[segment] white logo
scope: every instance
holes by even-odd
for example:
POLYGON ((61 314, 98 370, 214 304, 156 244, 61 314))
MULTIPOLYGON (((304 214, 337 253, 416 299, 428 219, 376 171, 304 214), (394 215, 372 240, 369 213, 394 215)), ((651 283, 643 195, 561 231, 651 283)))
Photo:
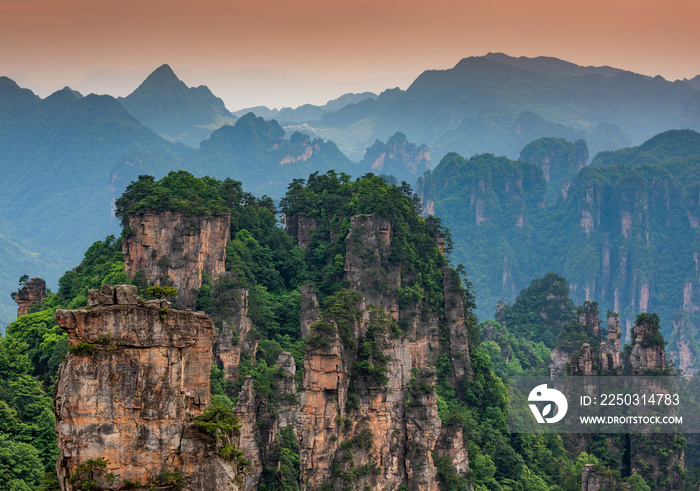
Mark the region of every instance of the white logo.
POLYGON ((557 390, 548 388, 545 383, 534 388, 530 393, 528 399, 529 402, 550 402, 544 408, 541 415, 538 407, 534 404, 528 404, 531 410, 538 423, 555 423, 561 421, 564 417, 568 409, 568 404, 564 394, 557 390), (557 406, 557 411, 556 416, 545 417, 554 413, 553 406, 557 406))

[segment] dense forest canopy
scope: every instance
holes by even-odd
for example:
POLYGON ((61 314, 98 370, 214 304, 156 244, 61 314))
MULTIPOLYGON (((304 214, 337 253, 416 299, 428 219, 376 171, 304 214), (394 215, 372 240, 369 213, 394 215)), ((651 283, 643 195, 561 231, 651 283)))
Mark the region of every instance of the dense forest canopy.
MULTIPOLYGON (((237 181, 195 177, 183 171, 171 173, 159 180, 144 175, 130 185, 118 202, 118 214, 123 219, 136 213, 174 211, 200 214, 229 213, 231 238, 226 251, 226 270, 230 273, 216 280, 205 278, 197 300, 197 308, 213 314, 227 307, 226 299, 243 288, 249 289, 249 315, 254 321, 259 346, 255 358, 241 358, 238 382, 228 381, 215 363, 211 372, 213 404, 233 409, 244 377, 253 376, 255 394, 274 408, 277 403, 275 360, 284 349, 293 355, 298 374, 302 374, 307 341, 299 333, 300 284, 315 284, 324 315, 342 315, 354 301, 343 276, 345 244, 352 216, 372 214, 390 220, 393 231, 390 261, 400 264, 402 273, 407 280, 399 293, 401 302, 420 302, 429 310, 443 310, 442 279, 451 249, 451 233, 434 217, 422 218, 419 199, 405 183, 397 186, 371 174, 352 180, 348 175, 331 172, 293 181, 278 208, 270 198, 257 198, 245 192, 237 181), (317 226, 305 251, 282 228, 276 216, 281 212, 287 221, 302 216, 315 219, 317 226), (447 257, 435 246, 438 237, 445 238, 447 257)), ((469 445, 470 474, 458 476, 449 462, 435 455, 434 461, 444 489, 457 490, 578 490, 581 486, 583 464, 595 464, 620 476, 636 490, 650 489, 638 474, 626 475, 605 445, 588 445, 589 454, 571 448, 559 434, 510 434, 507 423, 507 389, 501 376, 546 374, 549 354, 566 322, 573 322, 574 310, 565 278, 552 274, 533 282, 506 310, 502 325, 495 321, 478 324, 475 315, 468 319, 473 377, 456 387, 451 383, 449 355, 439 355, 435 388, 439 416, 445 424, 461 426, 469 445)), ((135 283, 146 296, 148 286, 139 275, 129 279, 125 272, 120 239, 111 236, 90 246, 81 264, 61 278, 58 291, 48 295, 43 304, 11 324, 0 342, 0 442, 0 488, 57 490, 53 467, 57 453, 50 396, 58 364, 67 350, 67 337, 53 321, 55 308, 82 308, 87 303, 87 290, 105 284, 135 283)), ((299 448, 290 433, 281 436, 280 468, 265 468, 259 489, 299 490, 299 448)), ((374 353, 377 366, 357 364, 358 375, 382 383, 381 352, 369 337, 357 349, 374 353)), ((461 285, 466 309, 474 308, 474 290, 464 276, 461 285)))

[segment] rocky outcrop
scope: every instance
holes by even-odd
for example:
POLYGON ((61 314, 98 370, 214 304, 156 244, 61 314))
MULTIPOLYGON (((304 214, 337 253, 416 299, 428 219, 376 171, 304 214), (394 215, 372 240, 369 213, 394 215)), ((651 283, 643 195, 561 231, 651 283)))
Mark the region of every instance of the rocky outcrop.
POLYGON ((583 325, 592 327, 593 332, 596 336, 600 334, 600 321, 598 315, 597 303, 586 302, 583 306, 578 312, 578 322, 583 325))
POLYGON ((301 337, 305 338, 309 336, 311 326, 318 318, 320 314, 320 310, 314 286, 312 285, 302 285, 300 288, 300 321, 301 337))
MULTIPOLYGON (((589 343, 583 343, 581 348, 567 349, 560 347, 552 350, 550 357, 551 361, 549 367, 551 376, 575 375, 588 376, 604 374, 613 375, 622 375, 624 371, 626 362, 621 345, 621 339, 619 315, 615 312, 608 312, 607 319, 607 332, 604 339, 600 341, 599 349, 595 350, 589 343)), ((596 302, 587 302, 578 312, 578 320, 581 327, 589 329, 596 337, 600 337, 602 333, 596 302)))
POLYGON ((606 491, 612 489, 616 489, 616 482, 610 472, 604 469, 600 470, 593 464, 585 464, 582 473, 582 491, 606 491))
MULTIPOLYGON (((308 490, 320 487, 394 490, 404 486, 413 491, 432 491, 438 489, 436 468, 433 462, 433 452, 449 461, 459 476, 468 473, 468 456, 460 429, 443 426, 437 414, 436 378, 435 367, 438 355, 440 323, 444 323, 455 379, 471 376, 465 309, 456 282, 449 270, 443 270, 443 288, 445 293, 444 320, 417 304, 400 310, 396 293, 404 280, 399 265, 388 260, 394 233, 391 221, 370 215, 360 215, 351 218, 351 228, 346 239, 345 276, 350 289, 334 308, 320 310, 309 328, 302 386, 298 393, 298 407, 294 429, 299 443, 302 489, 308 490), (349 315, 337 317, 338 305, 349 315), (371 355, 367 355, 367 346, 372 346, 371 355), (403 333, 399 336, 399 322, 403 333)), ((308 292, 302 291, 302 323, 308 323, 318 308, 308 292)))
MULTIPOLYGON (((655 314, 640 314, 632 331, 633 340, 629 356, 625 356, 621 347, 621 339, 619 314, 609 311, 607 318, 607 331, 606 338, 600 342, 600 348, 597 353, 589 343, 584 343, 579 350, 556 348, 551 353, 550 376, 569 375, 622 375, 627 366, 633 375, 643 375, 651 372, 658 373, 666 370, 666 361, 665 342, 659 331, 658 318, 655 314)), ((598 326, 597 335, 601 334, 599 321, 597 317, 597 306, 594 302, 595 312, 579 313, 579 319, 587 322, 581 325, 595 330, 598 326)))
POLYGON ((578 354, 577 360, 576 373, 585 376, 594 375, 597 371, 598 367, 596 361, 595 353, 593 353, 588 343, 584 343, 581 350, 578 354))
POLYGON ((444 267, 442 271, 443 273, 443 286, 445 302, 445 315, 447 323, 447 330, 449 338, 449 345, 451 349, 451 358, 455 380, 459 379, 470 374, 472 370, 469 349, 468 334, 465 321, 465 309, 463 304, 464 300, 462 292, 458 286, 458 280, 457 273, 452 271, 449 267, 444 267))
POLYGON ((550 359, 551 361, 549 366, 550 374, 553 377, 566 375, 568 371, 568 365, 571 360, 571 353, 567 350, 560 348, 555 348, 550 355, 550 359))
POLYGON ((226 245, 229 239, 230 215, 197 216, 176 212, 153 213, 149 212, 141 212, 128 217, 122 242, 126 273, 132 278, 142 270, 148 284, 173 285, 178 289, 177 300, 179 307, 191 309, 195 306, 197 292, 201 287, 204 273, 214 280, 225 270, 226 245))
POLYGON ((424 144, 419 146, 409 142, 404 134, 399 132, 390 137, 385 144, 377 139, 372 146, 367 148, 363 159, 359 165, 371 172, 390 174, 402 179, 410 175, 420 175, 430 169, 430 152, 428 146, 424 144))
POLYGON ((127 489, 129 480, 148 487, 166 472, 178 472, 184 475, 189 490, 240 490, 238 470, 235 464, 222 458, 215 450, 214 440, 197 429, 193 421, 209 404, 209 376, 212 359, 212 346, 216 333, 212 323, 205 314, 172 309, 166 300, 141 301, 136 295, 136 286, 121 285, 90 292, 91 309, 70 311, 56 310, 55 320, 69 336, 69 352, 60 367, 54 393, 54 410, 60 455, 56 467, 62 490, 73 489, 69 481, 80 464, 103 458, 108 461, 107 470, 117 475, 113 483, 101 481, 99 485, 112 490, 127 489))
POLYGON ((638 375, 662 371, 666 368, 664 341, 662 336, 659 332, 659 327, 647 316, 639 318, 633 328, 633 342, 631 352, 629 358, 632 374, 638 375))
POLYGON ((256 335, 254 321, 248 316, 249 304, 249 293, 248 289, 236 288, 226 289, 221 287, 229 280, 235 281, 234 276, 229 271, 221 274, 220 282, 215 285, 213 302, 215 306, 212 316, 217 325, 220 326, 217 341, 214 346, 214 355, 216 363, 223 371, 225 377, 229 380, 234 380, 237 376, 238 368, 242 355, 254 359, 258 344, 258 339, 256 335))
POLYGON ((401 273, 399 264, 389 264, 387 258, 391 252, 392 228, 390 220, 386 218, 379 218, 374 215, 359 215, 351 217, 351 227, 346 240, 346 248, 344 272, 351 289, 363 292, 366 304, 371 304, 383 310, 390 312, 394 319, 398 319, 398 302, 395 292, 401 285, 401 273))
POLYGON ((624 362, 621 344, 621 336, 619 315, 615 312, 608 312, 607 317, 607 330, 606 339, 600 343, 600 356, 601 370, 607 374, 616 375, 621 375, 624 368, 624 362))
POLYGON ((296 239, 298 245, 303 249, 307 250, 311 242, 313 232, 318 226, 316 218, 307 216, 301 213, 287 216, 284 217, 285 228, 287 233, 296 239))
POLYGON ((30 308, 34 305, 41 304, 46 296, 46 282, 40 278, 33 278, 30 280, 25 282, 23 286, 14 296, 14 301, 18 304, 17 317, 24 315, 29 312, 30 308))
POLYGON ((260 431, 257 422, 257 409, 252 377, 248 375, 239 394, 235 412, 240 421, 241 427, 238 447, 245 455, 245 457, 249 462, 242 489, 245 491, 257 489, 259 478, 262 471, 262 465, 260 443, 260 431))

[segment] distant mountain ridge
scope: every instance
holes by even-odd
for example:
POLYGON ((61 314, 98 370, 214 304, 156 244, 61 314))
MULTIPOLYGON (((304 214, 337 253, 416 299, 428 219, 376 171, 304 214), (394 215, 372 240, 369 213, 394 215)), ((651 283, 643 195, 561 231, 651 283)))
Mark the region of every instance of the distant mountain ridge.
MULTIPOLYGON (((242 180, 248 189, 277 198, 283 195, 290 180, 321 170, 353 171, 357 166, 343 155, 334 143, 296 133, 284 139, 285 131, 276 121, 266 121, 251 114, 214 132, 203 147, 197 150, 165 140, 127 111, 122 103, 110 96, 90 94, 84 97, 68 87, 42 99, 3 76, 0 80, 0 206, 4 213, 0 225, 0 292, 0 321, 4 324, 14 318, 15 308, 8 293, 16 289, 17 279, 24 274, 44 274, 49 286, 54 285, 60 275, 77 264, 84 249, 94 241, 119 232, 117 220, 112 216, 114 201, 123 191, 127 184, 143 173, 159 177, 174 169, 186 169, 200 176, 206 174, 242 180)), ((166 72, 165 84, 179 85, 179 81, 166 72)), ((156 78, 157 87, 164 82, 156 78)))
POLYGON ((419 176, 430 169, 430 152, 426 144, 417 145, 408 141, 403 133, 397 132, 384 143, 378 140, 366 150, 365 156, 359 165, 368 172, 393 175, 400 181, 413 182, 419 176))
POLYGON ((313 139, 307 135, 299 132, 294 132, 288 140, 284 139, 285 131, 275 119, 269 121, 250 113, 240 117, 234 126, 225 125, 214 132, 209 139, 202 142, 200 149, 184 162, 184 168, 195 169, 200 173, 220 178, 232 177, 243 182, 247 189, 259 195, 267 195, 277 198, 283 196, 289 182, 296 178, 306 177, 313 172, 324 172, 328 170, 357 174, 358 166, 347 158, 332 141, 325 141, 319 138, 313 139))
POLYGON ((321 106, 309 104, 305 104, 294 109, 287 107, 280 109, 270 109, 264 106, 259 106, 240 110, 233 113, 235 116, 239 117, 251 112, 261 117, 268 119, 276 119, 282 122, 304 122, 320 120, 324 114, 337 111, 349 104, 354 104, 366 100, 373 100, 377 98, 377 95, 371 92, 365 92, 361 93, 349 93, 332 100, 321 106))
POLYGON ((50 284, 54 284, 62 272, 74 266, 87 245, 119 230, 116 220, 110 218, 113 193, 117 193, 144 168, 157 169, 159 165, 177 165, 184 149, 164 140, 137 120, 114 97, 93 95, 83 97, 67 88, 42 99, 6 78, 0 78, 0 207, 3 211, 3 219, 0 223, 0 234, 6 241, 5 254, 0 254, 1 285, 0 308, 4 320, 16 310, 9 297, 9 291, 16 288, 17 279, 24 274, 39 274, 27 268, 40 266, 50 284))
POLYGON ((532 58, 530 57, 512 57, 506 54, 500 53, 489 53, 482 58, 499 63, 508 65, 543 74, 555 78, 567 78, 586 75, 597 74, 607 77, 610 77, 626 71, 608 66, 581 66, 567 61, 552 57, 541 56, 532 58))
POLYGON ((232 124, 237 119, 226 108, 222 100, 215 96, 205 85, 190 88, 177 77, 169 65, 164 64, 151 73, 137 89, 126 97, 118 99, 126 109, 144 124, 168 140, 184 143, 196 148, 200 141, 208 137, 213 130, 225 124, 232 124))
POLYGON ((330 132, 341 148, 369 146, 375 139, 385 140, 397 131, 403 132, 410 140, 425 142, 434 154, 441 155, 454 151, 467 156, 487 152, 516 158, 519 150, 532 140, 543 137, 585 139, 592 153, 640 143, 664 130, 688 128, 700 129, 700 95, 690 84, 681 81, 671 82, 609 67, 583 67, 555 58, 515 58, 499 53, 492 53, 486 56, 465 58, 448 70, 426 70, 404 91, 398 89, 384 92, 375 100, 351 104, 338 111, 324 115, 317 133, 330 132))
MULTIPOLYGON (((88 244, 116 230, 110 219, 113 199, 139 174, 161 175, 179 167, 195 174, 240 179, 248 189, 260 195, 282 196, 290 180, 330 168, 357 176, 367 172, 392 173, 400 180, 412 181, 427 168, 431 154, 436 160, 450 151, 470 155, 492 152, 516 159, 529 142, 545 137, 584 140, 591 155, 633 146, 668 128, 700 127, 700 91, 693 89, 691 81, 673 83, 606 67, 582 67, 554 58, 514 58, 494 52, 484 57, 465 58, 449 70, 427 70, 407 89, 387 89, 377 96, 371 93, 347 94, 322 106, 308 105, 278 112, 299 119, 282 124, 251 115, 236 120, 206 86, 188 88, 166 64, 158 68, 130 95, 119 100, 92 94, 85 96, 67 87, 43 99, 8 78, 0 76, 0 203, 7 219, 0 224, 0 233, 12 252, 0 257, 0 266, 11 281, 25 260, 50 262, 49 274, 59 274, 71 267, 88 244), (172 140, 186 141, 197 149, 163 139, 163 133, 172 140)), ((562 168, 567 177, 581 160, 572 156, 562 168)), ((678 165, 672 172, 689 173, 687 166, 678 165)), ((6 310, 12 307, 5 298, 0 301, 6 310)), ((14 289, 14 280, 2 287, 14 289)), ((542 169, 548 164, 533 159, 542 169)), ((58 276, 46 278, 51 285, 58 276)))

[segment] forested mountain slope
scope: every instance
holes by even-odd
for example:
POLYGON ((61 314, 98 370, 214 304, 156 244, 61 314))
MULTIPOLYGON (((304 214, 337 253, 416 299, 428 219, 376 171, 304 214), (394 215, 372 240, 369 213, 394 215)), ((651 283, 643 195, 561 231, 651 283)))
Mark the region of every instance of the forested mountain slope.
MULTIPOLYGON (((530 279, 553 271, 567 278, 575 302, 598 301, 603 308, 619 312, 626 336, 638 312, 657 312, 661 317, 668 336, 673 329, 672 319, 678 324, 683 312, 692 317, 697 310, 698 274, 697 226, 700 215, 698 208, 698 157, 700 140, 696 132, 687 130, 663 133, 636 147, 597 155, 593 164, 573 173, 579 165, 558 141, 543 141, 528 151, 531 164, 488 155, 475 156, 467 160, 455 154, 449 155, 418 184, 425 210, 438 216, 452 230, 455 246, 454 259, 464 264, 478 294, 479 312, 493 313, 498 299, 511 302, 530 279), (570 180, 546 181, 543 164, 546 160, 548 174, 566 169, 570 180), (545 200, 545 196, 558 196, 557 200, 545 200), (554 184, 557 190, 547 189, 554 184)), ((683 351, 691 350, 686 339, 683 351)))

